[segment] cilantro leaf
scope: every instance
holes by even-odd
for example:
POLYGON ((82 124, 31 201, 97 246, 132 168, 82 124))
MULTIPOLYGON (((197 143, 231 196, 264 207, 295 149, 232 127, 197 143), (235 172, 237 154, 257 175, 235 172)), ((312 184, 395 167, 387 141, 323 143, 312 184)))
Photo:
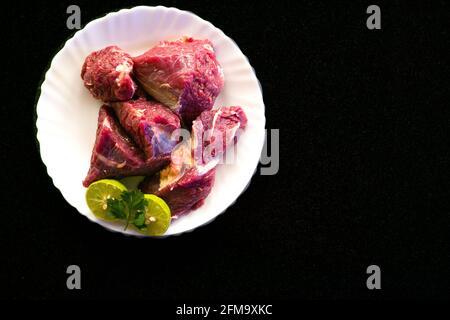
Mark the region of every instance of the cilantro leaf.
POLYGON ((143 193, 138 190, 134 190, 130 191, 123 191, 119 199, 107 199, 108 209, 108 214, 115 218, 122 220, 125 220, 125 225, 124 230, 126 230, 130 223, 141 229, 141 228, 145 227, 145 215, 146 209, 148 202, 145 198, 143 193))
POLYGON ((124 205, 124 203, 120 198, 118 199, 107 199, 107 207, 108 209, 107 214, 111 217, 117 219, 125 219, 126 217, 124 205))
POLYGON ((137 228, 141 229, 146 227, 145 220, 145 212, 143 211, 141 211, 137 213, 133 223, 137 228))

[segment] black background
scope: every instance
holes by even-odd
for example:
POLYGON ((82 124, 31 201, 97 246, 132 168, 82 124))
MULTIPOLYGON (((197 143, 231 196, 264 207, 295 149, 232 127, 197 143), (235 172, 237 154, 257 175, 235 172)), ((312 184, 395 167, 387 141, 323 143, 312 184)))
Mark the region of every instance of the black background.
POLYGON ((1 183, 0 298, 137 298, 223 301, 229 299, 276 301, 282 299, 319 298, 449 298, 449 217, 450 108, 444 94, 448 89, 448 33, 449 5, 443 2, 415 5, 405 1, 376 2, 382 11, 382 30, 369 31, 366 27, 366 8, 371 2, 328 3, 316 1, 251 1, 201 2, 195 1, 143 2, 105 1, 76 1, 81 8, 83 25, 111 11, 140 4, 173 6, 193 12, 221 29, 237 43, 255 69, 262 86, 266 108, 267 128, 280 128, 280 172, 274 176, 255 175, 249 187, 229 209, 212 223, 193 232, 161 240, 137 239, 110 232, 90 222, 69 205, 53 185, 40 158, 35 135, 34 107, 37 89, 52 57, 72 32, 66 28, 66 8, 70 3, 19 3, 2 9, 2 93, 0 136, 1 183), (66 290, 66 267, 75 263, 82 268, 82 290, 66 290), (372 264, 380 265, 382 273, 382 290, 366 289, 366 267, 372 264))

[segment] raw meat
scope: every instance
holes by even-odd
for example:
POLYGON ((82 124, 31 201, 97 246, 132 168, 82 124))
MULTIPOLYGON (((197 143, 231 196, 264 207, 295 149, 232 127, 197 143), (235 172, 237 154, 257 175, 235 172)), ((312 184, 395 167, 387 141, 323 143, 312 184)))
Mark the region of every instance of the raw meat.
POLYGON ((211 190, 214 183, 215 169, 226 148, 236 143, 239 135, 239 129, 244 129, 247 123, 247 119, 241 107, 223 107, 216 110, 204 111, 193 123, 191 139, 177 146, 171 156, 171 164, 163 170, 152 177, 148 177, 141 183, 140 188, 143 192, 156 194, 165 200, 171 209, 174 218, 186 213, 201 206, 211 190), (208 147, 213 143, 218 145, 212 150, 216 150, 212 159, 203 156, 208 147))
POLYGON ((137 78, 147 92, 161 102, 169 106, 172 110, 180 115, 184 123, 188 126, 201 112, 211 109, 224 84, 222 68, 216 59, 212 43, 208 40, 196 40, 192 38, 186 37, 176 41, 163 41, 143 54, 134 58, 134 71, 137 78))
POLYGON ((141 185, 142 192, 155 194, 164 199, 171 209, 172 218, 176 219, 181 215, 185 214, 201 206, 206 198, 209 194, 214 184, 215 174, 215 168, 200 174, 194 166, 188 170, 176 181, 161 188, 160 186, 160 182, 163 178, 164 171, 144 180, 141 185))
POLYGON ((126 132, 132 137, 134 141, 143 151, 147 159, 165 156, 170 156, 170 153, 178 142, 171 137, 174 130, 180 128, 180 118, 165 106, 158 102, 141 99, 124 102, 117 102, 111 104, 116 113, 120 123, 126 132))
POLYGON ((100 108, 98 120, 98 124, 95 144, 92 152, 90 169, 83 183, 86 188, 94 181, 106 178, 118 178, 126 176, 141 175, 148 175, 153 174, 169 163, 168 158, 157 158, 146 161, 142 152, 126 134, 117 122, 117 120, 111 107, 105 105, 100 108))
POLYGON ((194 121, 192 126, 193 152, 194 159, 198 165, 204 165, 212 161, 219 161, 228 147, 237 142, 242 130, 244 130, 247 124, 247 118, 241 107, 235 106, 230 107, 224 107, 206 112, 204 112, 194 121))
POLYGON ((133 98, 134 100, 141 99, 151 99, 148 95, 146 91, 137 83, 136 84, 136 89, 133 98))
POLYGON ((103 102, 124 101, 131 99, 133 96, 137 87, 131 76, 133 65, 133 61, 131 56, 116 46, 110 46, 101 50, 93 52, 87 57, 82 68, 81 76, 84 81, 85 86, 95 98, 102 100, 103 102))

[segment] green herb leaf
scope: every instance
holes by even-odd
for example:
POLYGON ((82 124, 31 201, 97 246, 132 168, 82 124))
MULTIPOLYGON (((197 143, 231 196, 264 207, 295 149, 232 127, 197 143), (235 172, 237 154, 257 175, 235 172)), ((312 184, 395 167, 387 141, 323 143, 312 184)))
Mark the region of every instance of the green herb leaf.
POLYGON ((107 199, 107 205, 108 209, 107 214, 108 215, 113 218, 120 219, 124 219, 126 218, 125 209, 125 204, 120 198, 118 199, 107 199))
POLYGON ((137 213, 133 223, 137 228, 141 229, 145 227, 146 227, 145 222, 145 211, 141 212, 139 212, 137 213))
POLYGON ((144 197, 144 194, 138 190, 133 190, 131 191, 123 191, 119 199, 108 199, 107 203, 108 205, 108 213, 113 217, 118 219, 125 220, 125 225, 124 230, 127 229, 130 222, 138 228, 145 227, 145 213, 148 202, 144 197))

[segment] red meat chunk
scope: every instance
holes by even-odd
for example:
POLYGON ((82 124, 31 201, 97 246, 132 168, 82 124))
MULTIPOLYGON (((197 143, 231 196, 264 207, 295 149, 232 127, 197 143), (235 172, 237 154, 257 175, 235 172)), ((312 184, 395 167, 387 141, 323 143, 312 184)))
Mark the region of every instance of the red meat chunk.
POLYGON ((245 128, 247 124, 247 118, 241 107, 235 106, 224 107, 202 113, 193 123, 192 128, 192 146, 193 154, 196 164, 201 165, 205 165, 211 161, 219 161, 225 153, 228 147, 236 143, 241 133, 245 128))
POLYGON ((164 199, 170 208, 172 214, 172 218, 175 219, 184 214, 201 206, 211 191, 214 184, 215 176, 215 168, 199 173, 195 167, 192 167, 184 172, 179 179, 161 188, 161 182, 164 171, 146 179, 141 183, 140 187, 143 192, 154 194, 164 199))
POLYGON ((135 142, 143 151, 147 159, 164 156, 169 156, 178 141, 171 138, 171 136, 174 130, 180 128, 180 118, 165 106, 158 102, 142 99, 132 100, 125 102, 117 102, 111 104, 116 113, 120 123, 126 132, 132 137, 135 142))
POLYGON ((208 40, 197 40, 188 37, 175 41, 163 41, 143 54, 134 58, 134 65, 135 75, 144 88, 150 95, 171 108, 174 112, 178 113, 187 127, 201 112, 211 109, 224 84, 222 69, 216 58, 212 43, 208 40))
POLYGON ((131 76, 133 65, 133 61, 131 56, 116 46, 110 46, 101 50, 93 52, 86 58, 81 72, 81 76, 84 82, 85 87, 89 90, 94 97, 104 102, 125 101, 131 99, 135 92, 137 87, 131 76))
POLYGON ((98 124, 95 144, 92 152, 90 168, 86 178, 83 182, 83 186, 87 187, 94 181, 107 178, 119 178, 127 176, 146 175, 153 174, 169 163, 171 157, 163 157, 146 160, 142 152, 126 134, 118 123, 113 110, 108 106, 105 105, 100 108, 98 120, 98 124))

